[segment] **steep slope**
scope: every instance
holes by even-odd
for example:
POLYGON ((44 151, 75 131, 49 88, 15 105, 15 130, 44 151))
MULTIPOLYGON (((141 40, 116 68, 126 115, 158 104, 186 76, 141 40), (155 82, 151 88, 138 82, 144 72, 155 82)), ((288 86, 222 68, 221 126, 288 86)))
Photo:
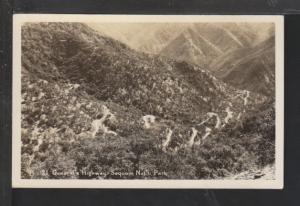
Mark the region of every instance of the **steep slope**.
POLYGON ((238 90, 219 81, 207 71, 188 63, 168 60, 134 51, 118 41, 102 36, 84 24, 76 23, 33 23, 22 26, 22 177, 27 178, 146 178, 135 173, 125 175, 111 174, 111 170, 135 172, 139 170, 154 169, 169 172, 166 176, 146 176, 152 178, 209 178, 210 174, 203 174, 196 169, 199 165, 197 158, 201 158, 194 149, 204 146, 206 141, 227 127, 247 117, 252 110, 265 101, 265 97, 243 90, 238 90), (81 171, 102 171, 107 175, 87 174, 81 171), (52 174, 54 168, 60 175, 52 174), (70 170, 76 173, 63 173, 70 170), (40 174, 43 170, 47 174, 40 174))
POLYGON ((245 32, 248 32, 256 34, 256 36, 253 42, 253 45, 256 45, 268 39, 275 34, 275 24, 273 23, 262 23, 264 22, 258 23, 248 23, 244 22, 246 23, 240 23, 239 26, 242 27, 245 32))
POLYGON ((214 23, 216 24, 208 23, 196 23, 191 25, 186 29, 176 38, 169 43, 160 53, 162 55, 171 58, 184 60, 204 67, 209 70, 214 68, 210 68, 209 66, 213 60, 230 52, 234 51, 238 49, 245 48, 249 49, 253 44, 257 36, 257 34, 252 31, 246 30, 238 24, 234 23, 214 23))
POLYGON ((104 23, 100 24, 94 23, 90 23, 89 26, 94 29, 98 31, 102 34, 120 41, 126 44, 135 50, 144 52, 148 53, 157 54, 171 41, 179 35, 183 30, 187 28, 189 24, 183 24, 161 23, 104 23))
POLYGON ((274 35, 266 40, 260 43, 254 47, 250 49, 240 49, 226 54, 216 59, 210 66, 212 70, 216 76, 222 79, 226 82, 238 88, 242 89, 246 89, 250 91, 261 93, 269 96, 274 94, 275 84, 275 40, 274 35))
MULTIPOLYGON (((71 24, 62 29, 59 24, 40 24, 24 27, 23 33, 24 37, 27 41, 23 43, 24 68, 34 73, 42 78, 48 78, 52 75, 54 79, 59 79, 63 80, 68 79, 73 83, 78 83, 83 85, 87 92, 102 100, 111 100, 125 106, 133 106, 143 111, 148 114, 152 114, 175 120, 182 121, 179 116, 185 116, 188 121, 197 121, 201 120, 201 115, 216 109, 226 110, 218 105, 227 105, 230 101, 234 108, 240 108, 240 113, 244 108, 239 107, 240 103, 231 98, 238 95, 239 91, 229 87, 211 76, 212 75, 193 65, 175 63, 171 65, 158 58, 138 53, 122 44, 109 38, 99 36, 96 32, 81 24, 71 24), (41 49, 39 44, 31 45, 36 52, 34 57, 25 58, 30 52, 25 49, 31 41, 39 41, 34 39, 40 36, 46 39, 40 40, 45 50, 54 51, 52 54, 38 52, 41 49), (189 75, 189 79, 178 78, 179 73, 184 73, 185 76, 189 75), (214 97, 212 101, 203 99, 214 97), (52 63, 53 61, 55 65, 43 65, 52 63), (46 59, 42 63, 40 59, 46 59), (80 32, 79 36, 76 32, 80 32), (35 67, 28 66, 35 65, 35 67), (192 84, 189 82, 193 80, 192 84)), ((258 96, 254 96, 254 102, 263 100, 258 96)))
POLYGON ((95 24, 88 25, 106 36, 111 37, 128 45, 135 50, 153 54, 158 54, 173 59, 185 61, 196 64, 207 70, 215 70, 214 65, 219 61, 223 62, 222 58, 226 58, 236 51, 237 53, 244 50, 246 52, 267 39, 274 34, 274 25, 270 23, 181 23, 183 24, 175 23, 109 23, 95 24))
POLYGON ((204 37, 199 34, 195 31, 191 29, 187 29, 176 38, 163 49, 160 53, 163 56, 170 57, 175 59, 174 56, 178 60, 190 62, 194 63, 202 66, 200 67, 206 68, 209 64, 210 60, 215 58, 224 52, 204 37))
POLYGON ((198 156, 202 157, 202 164, 199 168, 201 174, 205 174, 213 178, 224 176, 229 179, 258 179, 262 178, 275 179, 275 174, 274 162, 275 160, 275 110, 273 101, 269 101, 255 109, 253 113, 243 117, 238 123, 233 122, 229 124, 221 131, 213 135, 208 139, 206 140, 200 150, 196 152, 198 156))
POLYGON ((266 38, 270 36, 270 32, 274 26, 273 24, 267 23, 213 23, 208 23, 98 23, 90 23, 88 25, 99 32, 122 42, 139 51, 150 53, 158 53, 172 41, 182 33, 188 30, 193 30, 200 35, 212 43, 220 46, 222 51, 226 51, 243 46, 253 45, 262 41, 266 38))
POLYGON ((244 27, 237 23, 219 23, 214 24, 208 23, 204 23, 200 24, 194 24, 193 27, 196 32, 200 35, 204 36, 209 41, 215 45, 217 45, 220 50, 224 53, 240 48, 249 47, 252 43, 252 42, 257 36, 256 32, 250 31, 246 31, 244 27))

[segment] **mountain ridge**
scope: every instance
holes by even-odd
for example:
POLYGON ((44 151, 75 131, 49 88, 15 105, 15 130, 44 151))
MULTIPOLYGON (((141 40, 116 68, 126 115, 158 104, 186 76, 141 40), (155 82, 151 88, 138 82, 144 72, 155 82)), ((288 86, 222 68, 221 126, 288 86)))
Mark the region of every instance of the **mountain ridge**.
POLYGON ((230 84, 238 88, 242 89, 246 89, 251 91, 260 93, 264 95, 269 96, 273 94, 275 89, 275 37, 271 36, 270 38, 262 42, 254 47, 250 49, 244 49, 238 50, 232 53, 216 59, 211 65, 212 71, 217 77, 230 84))

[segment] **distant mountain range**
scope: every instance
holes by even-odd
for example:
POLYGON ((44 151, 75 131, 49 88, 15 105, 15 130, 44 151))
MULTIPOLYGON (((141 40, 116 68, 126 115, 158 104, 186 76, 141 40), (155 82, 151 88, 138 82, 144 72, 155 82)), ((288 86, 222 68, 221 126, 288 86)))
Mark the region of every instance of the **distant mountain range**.
POLYGON ((198 65, 202 65, 209 69, 209 65, 211 61, 220 56, 231 51, 241 48, 249 47, 249 46, 255 39, 254 33, 246 32, 237 25, 235 24, 216 25, 214 24, 193 24, 168 44, 160 53, 161 55, 166 56, 172 58, 178 58, 198 65))
POLYGON ((193 30, 201 36, 219 47, 225 52, 227 52, 228 48, 234 48, 236 45, 243 46, 253 45, 265 40, 271 35, 274 28, 273 24, 263 23, 256 24, 246 23, 124 23, 120 24, 116 23, 104 23, 100 24, 96 23, 90 23, 88 25, 102 34, 113 38, 127 44, 132 48, 142 52, 158 54, 175 39, 183 33, 187 32, 187 30, 193 30))
POLYGON ((122 24, 112 23, 108 23, 100 24, 92 23, 88 25, 103 35, 113 38, 126 44, 137 51, 149 53, 153 54, 157 54, 182 32, 190 26, 187 24, 176 24, 176 25, 169 23, 164 24, 158 23, 149 23, 145 24, 133 23, 126 23, 122 24))
POLYGON ((159 24, 128 24, 123 25, 107 24, 91 24, 90 26, 103 34, 123 42, 132 48, 143 52, 160 55, 169 58, 189 62, 197 65, 203 69, 213 71, 216 76, 226 82, 241 89, 245 89, 267 95, 271 94, 274 89, 275 54, 274 25, 265 23, 252 24, 250 23, 213 23, 159 24), (246 61, 250 58, 248 62, 252 62, 251 58, 256 58, 254 64, 247 65, 246 61), (257 74, 251 74, 250 70, 257 74), (259 87, 257 84, 259 80, 259 87), (244 70, 239 72, 238 70, 244 70))
POLYGON ((271 37, 251 48, 246 48, 238 49, 232 52, 230 52, 217 58, 212 62, 210 66, 211 70, 217 77, 230 84, 238 88, 247 90, 263 94, 270 97, 274 96, 275 84, 275 37, 271 35, 271 37))

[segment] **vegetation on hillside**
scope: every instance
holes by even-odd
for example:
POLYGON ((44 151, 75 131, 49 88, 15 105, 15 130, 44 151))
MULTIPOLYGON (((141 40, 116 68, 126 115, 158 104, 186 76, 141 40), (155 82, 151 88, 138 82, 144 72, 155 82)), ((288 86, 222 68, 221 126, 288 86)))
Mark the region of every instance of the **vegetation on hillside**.
POLYGON ((40 23, 38 24, 25 24, 22 29, 22 178, 84 178, 135 178, 174 179, 198 179, 223 178, 253 168, 263 167, 274 162, 274 118, 274 108, 272 102, 267 102, 264 96, 235 89, 218 80, 209 73, 196 66, 184 62, 166 61, 161 58, 139 53, 114 40, 100 35, 85 25, 78 23, 40 23), (147 126, 145 118, 149 115, 156 119, 147 126), (139 174, 140 171, 152 171, 152 173, 139 174), (209 137, 203 138, 207 133, 209 137), (153 174, 153 171, 161 172, 153 174))

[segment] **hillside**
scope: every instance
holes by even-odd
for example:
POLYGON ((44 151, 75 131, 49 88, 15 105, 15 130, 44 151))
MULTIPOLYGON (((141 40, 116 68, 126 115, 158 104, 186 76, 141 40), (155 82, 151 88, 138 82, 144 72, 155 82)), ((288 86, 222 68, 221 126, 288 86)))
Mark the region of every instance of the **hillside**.
MULTIPOLYGON (((23 65, 25 69, 33 73, 43 79, 49 79, 49 77, 56 81, 63 81, 68 80, 72 83, 81 84, 86 90, 90 94, 101 100, 110 100, 114 102, 118 102, 124 106, 133 106, 141 110, 147 114, 157 115, 175 120, 178 115, 187 117, 187 122, 191 119, 198 121, 200 116, 208 112, 222 112, 230 104, 233 109, 236 109, 235 114, 244 110, 242 98, 236 98, 242 91, 237 90, 219 81, 208 72, 195 65, 187 64, 183 62, 164 61, 161 58, 139 53, 130 49, 121 43, 105 37, 100 36, 88 27, 80 24, 71 24, 62 29, 59 24, 41 24, 37 25, 24 27, 23 36, 27 41, 23 42, 23 65), (38 51, 42 49, 49 51, 54 51, 51 53, 38 51), (36 51, 34 58, 31 52, 32 50, 36 51), (40 41, 40 45, 31 43, 40 41), (35 39, 40 37, 44 38, 45 42, 41 39, 35 39), (31 47, 31 50, 26 50, 27 47, 31 47), (82 33, 79 36, 76 32, 82 33), (37 34, 30 36, 30 33, 37 34), (44 62, 39 60, 44 58, 44 62)), ((247 107, 250 107, 263 100, 263 97, 250 93, 247 107)), ((182 117, 177 120, 181 121, 182 117)))
POLYGON ((214 60, 214 61, 210 66, 214 74, 221 79, 230 84, 238 88, 247 90, 263 94, 267 96, 273 96, 275 88, 275 37, 271 35, 271 37, 250 49, 240 49, 226 54, 214 60))
MULTIPOLYGON (((161 57, 140 53, 113 39, 99 35, 99 33, 80 23, 35 23, 22 26, 22 178, 100 178, 96 174, 89 176, 82 174, 64 174, 57 176, 49 173, 42 175, 39 171, 48 171, 55 169, 61 171, 72 169, 76 171, 86 170, 91 171, 133 171, 151 169, 157 169, 168 172, 167 176, 157 176, 153 178, 211 178, 210 174, 198 174, 197 169, 201 163, 196 158, 205 158, 203 154, 198 154, 197 149, 211 144, 206 142, 223 130, 245 120, 265 101, 266 97, 244 90, 238 90, 218 80, 207 71, 197 66, 181 61, 166 60, 161 57)), ((138 175, 120 176, 111 174, 101 178, 146 178, 138 175)), ((204 166, 211 169, 214 176, 220 174, 207 162, 204 166)), ((236 172, 233 168, 227 167, 229 174, 236 172)), ((242 153, 232 154, 234 159, 238 158, 242 153)), ((248 150, 255 157, 256 150, 248 150)), ((229 149, 234 145, 228 145, 229 149)))
POLYGON ((157 54, 174 39, 184 30, 191 24, 177 24, 175 25, 171 23, 127 23, 120 24, 116 23, 104 23, 100 24, 96 23, 91 23, 87 25, 99 32, 103 35, 113 38, 126 44, 132 48, 138 51, 153 54, 157 54))
POLYGON ((199 23, 124 23, 120 24, 116 23, 89 23, 88 25, 102 34, 106 36, 111 37, 128 45, 135 50, 148 53, 157 54, 161 52, 167 45, 177 37, 188 30, 193 30, 210 41, 212 43, 219 46, 223 52, 228 50, 241 47, 241 45, 246 46, 260 43, 269 37, 272 32, 273 24, 263 23, 254 24, 252 23, 203 23, 197 22, 199 23))
POLYGON ((217 58, 220 54, 223 54, 223 51, 192 29, 188 29, 182 33, 177 37, 163 49, 160 53, 163 56, 174 58, 176 57, 177 60, 185 61, 194 63, 201 66, 203 68, 207 68, 211 59, 217 58))
POLYGON ((105 35, 121 41, 128 45, 135 50, 153 54, 158 54, 167 58, 185 61, 198 65, 202 69, 212 71, 216 76, 232 86, 268 96, 274 93, 275 50, 274 25, 266 23, 185 23, 182 24, 161 23, 129 23, 125 24, 95 24, 89 25, 105 35))

